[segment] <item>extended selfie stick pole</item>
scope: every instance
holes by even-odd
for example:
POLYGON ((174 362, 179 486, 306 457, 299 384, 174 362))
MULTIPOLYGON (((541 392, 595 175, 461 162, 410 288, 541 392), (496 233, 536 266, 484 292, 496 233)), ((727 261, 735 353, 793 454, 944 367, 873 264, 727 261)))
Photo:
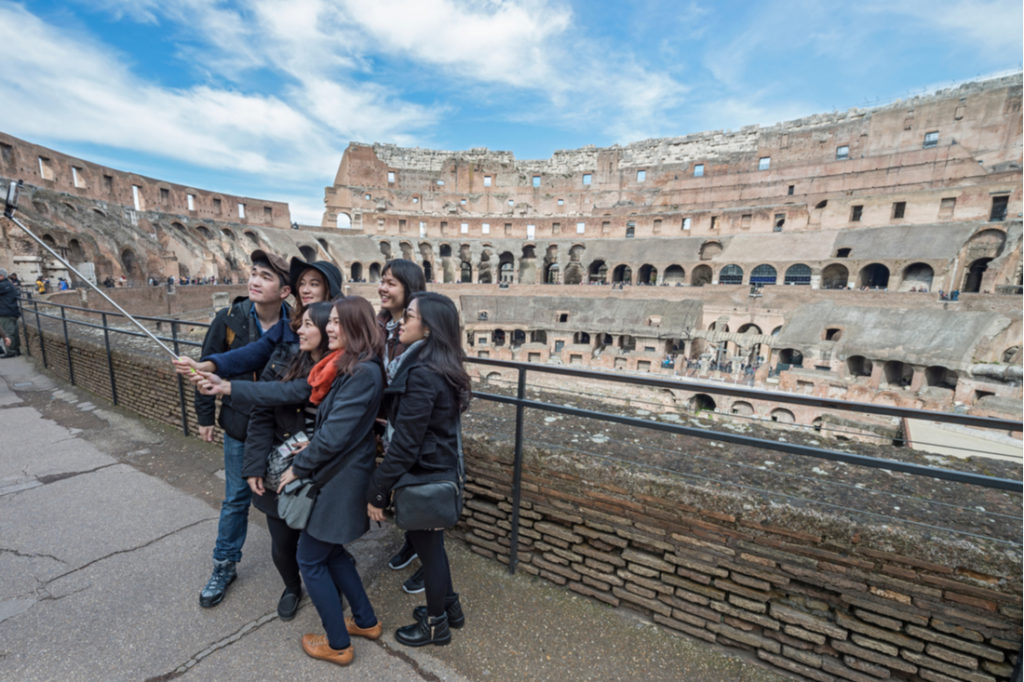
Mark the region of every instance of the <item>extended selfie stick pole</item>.
POLYGON ((17 207, 18 192, 23 183, 20 179, 17 183, 12 181, 9 186, 5 203, 4 216, 9 219, 49 253, 100 295, 117 310, 175 359, 179 356, 173 350, 133 317, 97 286, 90 281, 52 248, 34 234, 20 221, 13 215, 17 207))

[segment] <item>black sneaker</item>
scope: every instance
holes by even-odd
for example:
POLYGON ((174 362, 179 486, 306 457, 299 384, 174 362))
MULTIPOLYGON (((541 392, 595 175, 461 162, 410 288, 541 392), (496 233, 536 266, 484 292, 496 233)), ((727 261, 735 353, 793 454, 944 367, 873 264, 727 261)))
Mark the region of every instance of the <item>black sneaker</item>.
POLYGON ((302 590, 300 586, 296 588, 286 588, 279 600, 277 611, 279 618, 283 621, 288 621, 294 618, 298 609, 302 596, 302 590))
POLYGON ((201 591, 199 601, 201 607, 207 608, 215 606, 223 600, 227 587, 237 578, 236 563, 232 561, 214 561, 214 567, 211 575, 207 583, 201 591))
POLYGON ((406 593, 413 594, 421 593, 425 591, 424 576, 422 565, 412 576, 403 583, 402 588, 406 593))
POLYGON ((404 568, 409 565, 412 561, 418 557, 417 553, 412 547, 410 543, 406 540, 402 547, 388 562, 388 567, 393 570, 399 570, 404 568))

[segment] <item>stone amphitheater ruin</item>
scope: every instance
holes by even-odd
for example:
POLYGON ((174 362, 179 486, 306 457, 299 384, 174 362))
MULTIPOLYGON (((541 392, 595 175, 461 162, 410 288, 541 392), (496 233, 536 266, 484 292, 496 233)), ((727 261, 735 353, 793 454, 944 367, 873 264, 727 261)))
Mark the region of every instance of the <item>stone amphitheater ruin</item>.
MULTIPOLYGON (((511 153, 477 149, 453 152, 353 143, 344 151, 334 183, 326 188, 321 226, 294 225, 285 203, 227 195, 111 169, 0 133, 0 177, 26 180, 21 209, 46 242, 98 280, 123 277, 136 285, 171 277, 243 277, 249 251, 257 247, 339 263, 350 289, 374 300, 373 284, 387 259, 401 256, 421 263, 432 286, 453 296, 461 306, 469 355, 731 381, 837 398, 996 416, 1018 416, 1021 409, 1022 158, 1021 79, 1019 74, 961 86, 871 109, 822 114, 780 124, 557 152, 548 160, 518 162, 511 153)), ((672 391, 669 402, 783 422, 818 423, 823 411, 672 391)), ((0 264, 27 280, 69 273, 5 220, 0 264)))
MULTIPOLYGON (((850 450, 1019 482, 1020 432, 996 434, 1007 448, 1001 458, 911 452, 899 419, 731 395, 712 391, 736 383, 811 396, 1019 420, 1022 406, 1022 86, 1020 74, 961 86, 877 108, 825 114, 771 126, 558 152, 545 161, 518 161, 508 152, 448 152, 353 143, 345 150, 318 226, 294 224, 287 204, 179 185, 111 169, 0 133, 0 184, 25 179, 19 213, 42 239, 93 280, 127 280, 114 294, 131 312, 204 320, 240 286, 150 286, 170 278, 244 278, 253 248, 338 262, 348 291, 376 301, 376 281, 386 260, 402 256, 422 264, 432 288, 452 296, 460 306, 469 356, 660 377, 670 388, 601 388, 597 381, 530 372, 530 388, 595 398, 705 431, 725 430, 831 447, 845 437, 850 450)), ((467 502, 456 535, 474 551, 613 606, 625 606, 674 631, 746 651, 800 679, 1010 680, 1021 655, 1020 493, 825 461, 696 438, 550 415, 526 424, 520 497, 514 491, 512 425, 501 403, 478 399, 466 419, 467 502)), ((28 347, 53 372, 158 422, 196 426, 166 360, 145 339, 119 339, 111 352, 96 329, 66 343, 58 320, 27 325, 28 347)), ((69 273, 8 220, 0 220, 0 264, 26 281, 69 273)), ((515 370, 471 362, 474 378, 497 385, 514 382, 515 370)), ((83 288, 49 298, 103 309, 100 299, 83 288)))

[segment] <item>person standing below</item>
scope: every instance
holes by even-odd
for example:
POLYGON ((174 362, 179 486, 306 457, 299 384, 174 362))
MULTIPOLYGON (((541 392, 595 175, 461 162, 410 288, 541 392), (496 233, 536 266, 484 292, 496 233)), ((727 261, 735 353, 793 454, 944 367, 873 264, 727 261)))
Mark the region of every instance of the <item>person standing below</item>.
MULTIPOLYGON (((227 587, 236 579, 236 564, 240 561, 247 532, 248 510, 251 498, 250 488, 242 474, 245 438, 248 424, 248 413, 234 408, 228 395, 221 400, 218 423, 224 431, 223 442, 225 481, 225 497, 222 503, 213 558, 212 574, 200 593, 199 602, 201 607, 213 607, 223 600, 227 587)), ((290 294, 288 263, 282 257, 256 249, 251 255, 252 266, 248 283, 248 297, 237 297, 229 307, 218 311, 204 339, 202 350, 203 357, 241 347, 256 340, 267 330, 289 315, 289 308, 284 301, 290 294)), ((200 439, 212 443, 216 398, 196 392, 195 404, 200 439)), ((254 379, 253 373, 242 376, 223 377, 229 379, 254 379)))
POLYGON ((17 327, 18 318, 21 314, 20 305, 18 301, 20 291, 8 277, 7 270, 0 268, 0 331, 4 338, 4 353, 1 357, 8 358, 20 355, 20 339, 17 327))
MULTIPOLYGON (((399 339, 399 331, 402 317, 413 294, 427 290, 424 272, 420 266, 408 259, 393 259, 384 266, 378 288, 381 304, 381 310, 376 319, 385 338, 385 347, 383 359, 385 366, 401 355, 406 348, 399 339)), ((388 567, 393 570, 401 570, 418 558, 407 537, 401 548, 388 562, 388 567)), ((425 591, 422 565, 403 583, 402 589, 409 594, 416 594, 425 591)))
MULTIPOLYGON (((442 294, 423 292, 413 295, 407 306, 398 337, 406 350, 387 366, 388 386, 383 393, 389 422, 384 458, 374 472, 366 491, 367 513, 371 520, 382 522, 395 484, 406 473, 436 480, 439 476, 460 483, 460 414, 468 407, 470 396, 470 379, 464 368, 459 315, 453 302, 442 294)), ((413 610, 414 623, 397 629, 395 637, 400 644, 416 647, 430 644, 445 645, 451 641, 450 627, 462 627, 465 621, 458 595, 454 590, 442 530, 409 530, 405 536, 422 562, 427 604, 413 610)))

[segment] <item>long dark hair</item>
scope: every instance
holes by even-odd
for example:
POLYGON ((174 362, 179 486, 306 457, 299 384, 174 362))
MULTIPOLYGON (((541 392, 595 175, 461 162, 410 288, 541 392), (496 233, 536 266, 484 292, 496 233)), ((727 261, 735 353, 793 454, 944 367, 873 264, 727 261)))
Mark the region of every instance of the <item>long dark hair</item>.
POLYGON ((461 342, 460 318, 455 305, 451 299, 439 293, 426 291, 413 294, 412 299, 417 302, 418 313, 424 326, 430 333, 424 337, 419 359, 431 369, 442 376, 457 393, 460 412, 468 408, 471 392, 470 379, 463 365, 465 355, 461 342))
MULTIPOLYGON (((311 322, 319 329, 321 336, 319 347, 318 347, 320 359, 329 352, 326 327, 333 304, 325 301, 310 304, 303 312, 309 315, 311 322)), ((300 351, 293 358, 282 380, 287 381, 300 377, 308 376, 310 370, 315 363, 311 353, 304 351, 300 351)))
POLYGON ((369 359, 379 359, 383 351, 383 335, 376 321, 372 305, 364 298, 357 296, 350 296, 333 302, 333 306, 337 312, 340 326, 345 339, 344 351, 338 356, 337 365, 340 374, 351 374, 359 362, 369 359))
POLYGON ((423 269, 413 261, 405 259, 394 259, 386 263, 381 273, 382 278, 390 272, 395 279, 403 286, 404 294, 403 305, 407 308, 413 295, 426 290, 426 282, 423 269))

